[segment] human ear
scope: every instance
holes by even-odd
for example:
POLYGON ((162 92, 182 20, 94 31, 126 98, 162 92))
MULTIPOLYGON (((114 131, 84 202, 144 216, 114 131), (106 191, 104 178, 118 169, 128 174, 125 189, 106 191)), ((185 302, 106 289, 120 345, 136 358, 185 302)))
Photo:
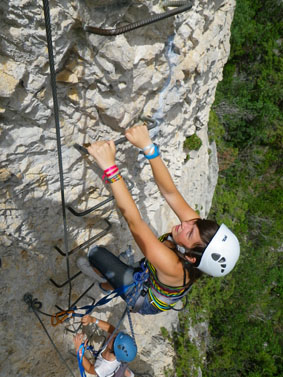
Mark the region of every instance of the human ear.
POLYGON ((196 261, 196 257, 191 257, 187 255, 185 255, 185 257, 188 261, 189 262, 192 264, 194 264, 196 261))

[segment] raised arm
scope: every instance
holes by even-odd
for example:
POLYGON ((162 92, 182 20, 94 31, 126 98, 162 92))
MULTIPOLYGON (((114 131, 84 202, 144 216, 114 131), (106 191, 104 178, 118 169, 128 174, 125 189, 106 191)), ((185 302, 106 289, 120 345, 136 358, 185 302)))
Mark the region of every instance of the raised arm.
MULTIPOLYGON (((188 220, 195 218, 199 218, 199 216, 189 205, 184 199, 176 187, 169 172, 167 168, 163 162, 160 156, 149 160, 153 173, 156 182, 158 186, 161 193, 171 208, 182 222, 188 220)), ((130 142, 137 147, 142 149, 152 144, 148 131, 147 127, 144 125, 140 125, 131 128, 127 130, 125 135, 130 142)))
MULTIPOLYGON (((117 205, 125 219, 134 238, 144 255, 155 267, 166 275, 174 277, 179 274, 178 268, 179 260, 175 253, 160 242, 149 227, 143 220, 135 203, 122 177, 120 179, 110 184, 117 205)), ((106 170, 115 165, 115 146, 113 141, 100 141, 92 144, 88 149, 89 153, 94 157, 101 169, 106 170)))

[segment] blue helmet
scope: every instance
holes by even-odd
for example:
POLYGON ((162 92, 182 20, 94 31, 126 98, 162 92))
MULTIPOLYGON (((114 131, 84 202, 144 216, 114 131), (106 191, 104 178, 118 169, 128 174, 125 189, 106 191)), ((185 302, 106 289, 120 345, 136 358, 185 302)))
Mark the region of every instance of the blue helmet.
POLYGON ((119 332, 114 341, 114 353, 118 361, 127 362, 131 362, 136 357, 137 351, 137 347, 133 338, 130 336, 122 332, 119 332))

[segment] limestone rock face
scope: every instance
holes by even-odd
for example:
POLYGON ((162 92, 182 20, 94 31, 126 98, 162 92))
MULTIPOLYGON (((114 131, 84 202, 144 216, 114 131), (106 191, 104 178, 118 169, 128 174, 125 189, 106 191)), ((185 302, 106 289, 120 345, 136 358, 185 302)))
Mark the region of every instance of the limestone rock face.
MULTIPOLYGON (((109 197, 111 193, 101 180, 101 171, 88 157, 84 157, 72 146, 100 139, 120 139, 125 129, 146 116, 157 120, 158 126, 151 131, 177 186, 189 203, 205 217, 209 212, 218 171, 215 145, 210 145, 207 135, 207 122, 217 83, 221 80, 223 67, 229 55, 230 28, 235 4, 235 0, 196 0, 191 10, 181 14, 121 35, 109 37, 87 33, 84 29, 86 25, 107 28, 113 28, 147 18, 152 14, 164 12, 162 2, 121 0, 50 1, 50 7, 60 125, 66 203, 79 212, 89 209, 109 197), (191 151, 189 160, 183 146, 185 138, 195 133, 202 139, 202 147, 197 151, 191 151)), ((67 280, 67 265, 71 276, 77 273, 76 258, 86 254, 89 247, 83 246, 70 255, 68 260, 55 250, 54 246, 65 249, 56 135, 44 17, 42 3, 29 0, 2 0, 0 4, 1 37, 0 42, 0 133, 1 155, 0 179, 1 185, 1 301, 0 314, 2 331, 1 344, 1 376, 35 377, 44 376, 70 376, 70 372, 62 363, 34 314, 22 300, 24 293, 29 292, 42 303, 41 311, 53 314, 59 310, 54 305, 64 308, 68 306, 69 284, 57 289, 48 279, 53 278, 59 285, 67 280)), ((157 235, 170 230, 177 220, 162 198, 154 182, 149 165, 135 148, 126 142, 117 147, 117 162, 128 184, 133 183, 132 193, 144 219, 149 223, 157 235)), ((143 317, 134 313, 133 319, 139 353, 132 365, 133 370, 143 376, 164 376, 164 368, 172 368, 174 349, 161 337, 160 327, 164 326, 170 331, 178 326, 178 316, 174 311, 153 317, 143 317)), ((66 217, 69 249, 73 250, 108 227, 103 219, 108 218, 112 226, 105 236, 96 241, 118 254, 129 245, 134 246, 136 262, 141 254, 113 201, 82 217, 76 217, 67 210, 66 217)), ((42 315, 43 323, 75 376, 79 375, 76 359, 73 355, 72 333, 64 330, 65 326, 50 327, 50 318, 42 315)), ((125 306, 122 300, 116 299, 110 304, 97 310, 93 313, 116 324, 125 306)), ((92 282, 81 275, 72 281, 71 303, 76 301, 92 282)), ((103 296, 96 283, 79 302, 79 307, 103 296)), ((122 327, 129 328, 126 319, 122 327)))

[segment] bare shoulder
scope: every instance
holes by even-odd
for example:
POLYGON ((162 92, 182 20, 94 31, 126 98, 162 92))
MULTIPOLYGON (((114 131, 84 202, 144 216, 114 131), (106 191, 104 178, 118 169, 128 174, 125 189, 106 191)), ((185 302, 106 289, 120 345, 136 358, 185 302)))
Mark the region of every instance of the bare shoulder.
POLYGON ((160 271, 165 275, 171 276, 173 277, 178 275, 177 268, 179 262, 179 258, 172 249, 163 243, 159 241, 157 237, 150 228, 144 221, 142 221, 130 230, 131 231, 137 243, 141 250, 144 255, 156 269, 160 271))

